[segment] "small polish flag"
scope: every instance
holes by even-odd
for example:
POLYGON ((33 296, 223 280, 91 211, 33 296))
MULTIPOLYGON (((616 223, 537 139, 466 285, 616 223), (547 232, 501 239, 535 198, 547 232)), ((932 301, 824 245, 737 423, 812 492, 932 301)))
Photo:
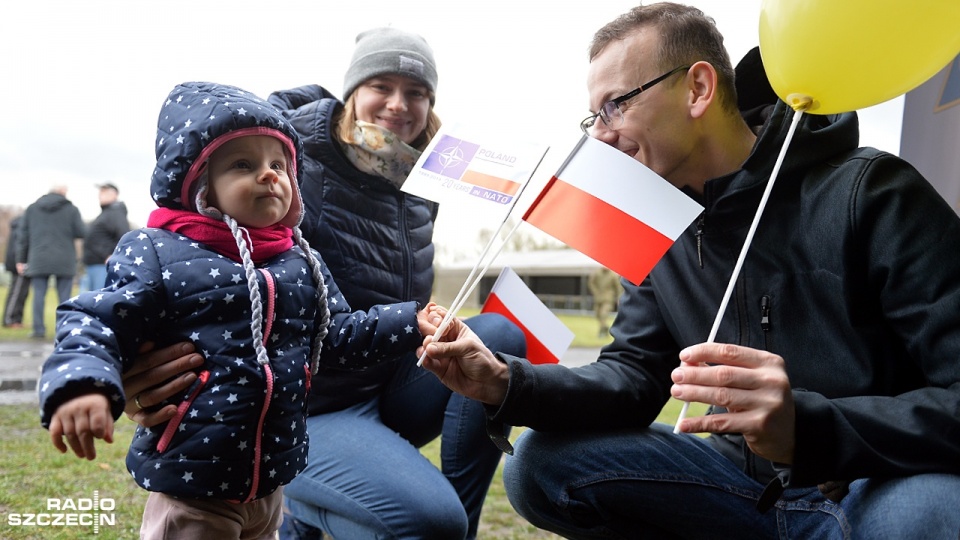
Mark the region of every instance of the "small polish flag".
POLYGON ((528 209, 522 219, 602 264, 635 284, 639 284, 679 236, 702 211, 702 207, 668 182, 636 160, 593 138, 584 136, 528 209))
POLYGON ((574 334, 540 300, 511 268, 505 267, 501 272, 481 310, 484 313, 499 313, 515 323, 525 334, 527 345, 526 358, 533 363, 558 363, 574 338, 574 334))

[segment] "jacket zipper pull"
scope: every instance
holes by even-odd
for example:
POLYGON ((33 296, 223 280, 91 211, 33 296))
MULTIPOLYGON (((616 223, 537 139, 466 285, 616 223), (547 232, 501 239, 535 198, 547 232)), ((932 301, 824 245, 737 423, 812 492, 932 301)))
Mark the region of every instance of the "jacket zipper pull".
POLYGON ((695 234, 696 238, 697 250, 699 266, 702 270, 704 268, 702 256, 702 241, 704 220, 705 218, 703 213, 699 218, 697 224, 697 229, 695 234))
POLYGON ((769 296, 765 295, 761 297, 760 308, 761 306, 761 329, 765 332, 770 330, 770 300, 769 296))

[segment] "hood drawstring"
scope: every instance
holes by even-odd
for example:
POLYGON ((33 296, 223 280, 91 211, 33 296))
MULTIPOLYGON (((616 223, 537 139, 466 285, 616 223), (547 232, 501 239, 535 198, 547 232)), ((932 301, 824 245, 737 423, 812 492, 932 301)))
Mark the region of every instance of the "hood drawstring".
POLYGON ((328 334, 328 330, 330 318, 330 312, 327 300, 328 298, 328 290, 323 277, 320 264, 314 255, 307 241, 303 238, 299 227, 293 227, 293 233, 294 239, 301 248, 305 257, 308 261, 317 284, 320 291, 320 298, 318 299, 319 307, 322 310, 318 328, 315 331, 310 363, 311 374, 316 374, 318 370, 320 355, 322 347, 322 342, 328 334))
POLYGON ((249 251, 252 255, 255 249, 254 243, 247 228, 238 225, 238 230, 245 236, 244 240, 249 247, 249 251))
POLYGON ((269 358, 263 342, 263 318, 261 297, 257 281, 255 267, 250 256, 250 251, 236 220, 223 213, 222 220, 228 225, 237 245, 241 257, 247 284, 252 311, 250 326, 258 363, 263 364, 269 364, 269 358))
MULTIPOLYGON (((227 224, 235 240, 241 257, 252 307, 251 322, 250 326, 258 363, 269 364, 269 358, 263 340, 263 320, 262 301, 257 280, 255 266, 251 258, 252 244, 248 230, 240 225, 230 216, 223 214, 222 221, 227 224)), ((311 346, 310 365, 311 374, 317 374, 322 343, 328 333, 330 314, 327 298, 328 293, 319 262, 313 254, 307 241, 303 238, 299 227, 293 227, 294 240, 301 248, 311 268, 311 272, 320 293, 318 308, 322 310, 319 325, 315 332, 311 346)))

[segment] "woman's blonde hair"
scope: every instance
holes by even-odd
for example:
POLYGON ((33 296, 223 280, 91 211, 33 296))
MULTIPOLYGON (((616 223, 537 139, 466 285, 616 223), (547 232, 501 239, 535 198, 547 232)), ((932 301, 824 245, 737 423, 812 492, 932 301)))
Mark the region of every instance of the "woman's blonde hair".
MULTIPOLYGON (((354 129, 357 119, 355 108, 355 91, 346 99, 343 107, 334 120, 336 126, 335 131, 336 138, 343 144, 354 144, 354 129)), ((434 96, 430 95, 431 104, 428 110, 425 129, 409 146, 422 151, 433 137, 439 130, 441 123, 433 108, 434 96)))

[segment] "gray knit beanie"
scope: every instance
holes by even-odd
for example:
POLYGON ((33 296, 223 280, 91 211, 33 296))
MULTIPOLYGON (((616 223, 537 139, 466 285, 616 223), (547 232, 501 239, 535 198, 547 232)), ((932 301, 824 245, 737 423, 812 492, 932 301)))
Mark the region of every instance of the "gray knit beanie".
POLYGON ((345 76, 343 95, 345 101, 358 86, 368 79, 381 75, 394 74, 412 78, 421 82, 434 94, 436 90, 438 78, 432 49, 423 37, 391 27, 384 27, 368 30, 359 34, 356 39, 356 48, 345 76))

